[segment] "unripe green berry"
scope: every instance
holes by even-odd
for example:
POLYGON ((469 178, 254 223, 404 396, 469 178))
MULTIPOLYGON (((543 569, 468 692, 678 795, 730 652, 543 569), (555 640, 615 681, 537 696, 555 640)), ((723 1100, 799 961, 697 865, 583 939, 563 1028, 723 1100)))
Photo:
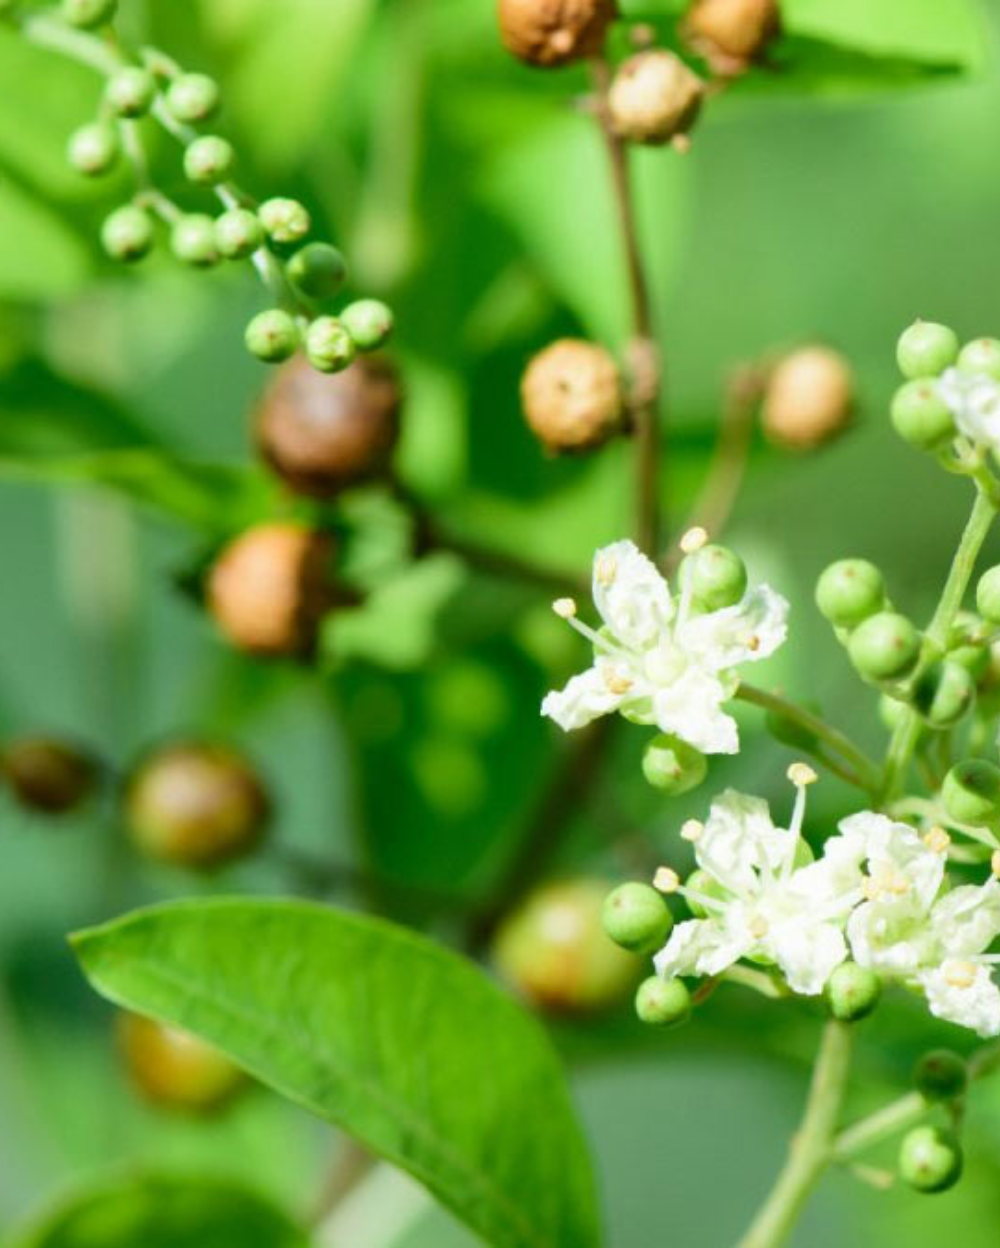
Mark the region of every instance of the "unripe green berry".
POLYGON ((821 575, 816 586, 815 597, 818 608, 823 616, 836 627, 853 628, 882 609, 885 599, 885 588, 882 574, 875 565, 864 559, 842 559, 828 566, 821 575))
POLYGON ((930 1100, 951 1100, 961 1097, 966 1092, 969 1081, 968 1065, 964 1058, 951 1050, 939 1049, 927 1053, 920 1058, 914 1069, 914 1083, 923 1096, 930 1100))
POLYGON ((993 338, 980 338, 967 343, 958 355, 957 367, 963 371, 972 374, 983 374, 1000 381, 1000 340, 993 338))
POLYGON ((218 86, 214 79, 204 74, 196 73, 188 73, 178 76, 168 87, 165 100, 167 108, 176 120, 187 123, 204 121, 215 113, 219 105, 220 95, 218 86))
POLYGON ((374 350, 384 345, 391 335, 394 327, 394 317, 392 311, 384 302, 374 299, 362 299, 347 305, 340 314, 340 318, 360 351, 374 350))
POLYGON ((318 299, 329 299, 340 290, 347 278, 347 263, 341 252, 330 244, 319 242, 314 242, 306 245, 291 256, 286 265, 288 277, 303 294, 318 299))
POLYGON ((649 783, 668 795, 677 796, 697 787, 706 777, 708 764, 705 755, 679 738, 670 734, 659 734, 649 742, 644 751, 642 762, 643 774, 649 783))
POLYGON ((950 410, 938 390, 933 380, 919 379, 905 383, 896 393, 892 401, 890 413, 892 423, 897 433, 908 443, 922 450, 934 450, 947 443, 955 434, 954 421, 950 410))
POLYGON ((960 1178, 963 1167, 963 1157, 960 1145, 953 1133, 938 1126, 924 1125, 912 1129, 901 1142, 898 1163, 899 1173, 905 1182, 917 1190, 926 1193, 937 1193, 952 1187, 960 1178))
POLYGON ((305 338, 305 349, 307 357, 312 365, 321 372, 339 372, 348 366, 355 358, 356 348, 352 338, 338 319, 330 316, 323 316, 315 319, 308 327, 305 338))
POLYGON ((926 723, 935 729, 945 729, 957 724, 970 709, 975 699, 975 685, 972 677, 965 667, 951 659, 932 663, 920 676, 913 691, 913 704, 926 723))
POLYGON ((248 209, 236 208, 224 212, 215 220, 215 238, 218 249, 222 256, 229 259, 241 259, 250 255, 265 243, 265 233, 263 227, 255 214, 248 209))
POLYGON ((644 980, 637 990, 635 1001, 636 1014, 641 1021, 650 1025, 671 1026, 683 1022, 689 1017, 691 1009, 691 995, 685 984, 679 979, 665 980, 655 975, 644 980))
POLYGON ((93 29, 108 22, 114 17, 117 7, 117 0, 62 0, 60 13, 63 19, 72 25, 84 29, 93 29))
POLYGON ((206 135, 193 140, 186 148, 183 161, 185 174, 190 181, 203 185, 215 185, 227 179, 231 173, 235 162, 235 150, 228 140, 216 135, 206 135))
POLYGON ((261 204, 258 210, 258 215, 269 237, 276 243, 287 244, 299 242, 307 236, 312 226, 310 215, 304 205, 294 199, 277 197, 268 200, 261 204))
POLYGON ((245 332, 245 343, 251 354, 268 363, 276 363, 288 359, 297 350, 299 343, 299 333, 294 317, 280 309, 271 309, 258 314, 249 323, 245 332))
POLYGON ((880 979, 876 973, 851 961, 845 961, 833 971, 824 989, 825 997, 831 1015, 840 1021, 849 1022, 858 1021, 872 1013, 880 1000, 882 988, 880 979))
POLYGON ((975 826, 991 825, 1000 815, 1000 767, 984 759, 966 759, 952 767, 946 776, 942 786, 941 795, 947 814, 957 822, 975 826))
POLYGON ((81 127, 73 133, 68 143, 67 154, 70 164, 78 171, 88 176, 98 176, 108 172, 115 164, 120 154, 120 142, 116 128, 111 124, 103 122, 94 122, 81 127))
POLYGON ((111 213, 104 221, 101 231, 102 244, 112 258, 128 262, 140 259, 150 252, 155 239, 154 225, 150 216, 145 210, 133 205, 126 205, 111 213))
POLYGON ((105 90, 105 99, 108 105, 117 115, 127 118, 136 118, 148 112, 156 96, 156 81, 152 74, 145 70, 135 66, 128 66, 118 71, 109 78, 105 90))
POLYGON ((917 321, 902 333, 897 346, 897 361, 902 372, 908 378, 924 378, 938 375, 955 362, 959 352, 958 338, 949 327, 931 322, 917 321))
POLYGON ((662 947, 673 926, 673 917, 662 895, 649 885, 641 882, 629 882, 616 887, 606 898, 602 910, 602 925, 609 938, 622 948, 637 954, 649 954, 662 947))
POLYGON ((851 662, 860 675, 870 681, 889 681, 899 679, 907 675, 917 663, 921 647, 921 637, 915 626, 904 616, 891 612, 879 612, 863 621, 850 636, 847 649, 851 662))
POLYGON ((215 239, 214 220, 206 214, 195 213, 183 216, 174 223, 171 233, 171 248, 178 259, 195 267, 211 267, 219 261, 219 254, 215 239))
POLYGON ((719 545, 707 545, 686 558, 683 575, 696 603, 706 611, 713 611, 734 605, 744 597, 747 585, 747 572, 743 561, 738 554, 726 547, 719 545))
POLYGON ((994 625, 1000 625, 1000 564, 987 570, 981 577, 978 583, 976 593, 976 601, 978 612, 985 620, 994 625))

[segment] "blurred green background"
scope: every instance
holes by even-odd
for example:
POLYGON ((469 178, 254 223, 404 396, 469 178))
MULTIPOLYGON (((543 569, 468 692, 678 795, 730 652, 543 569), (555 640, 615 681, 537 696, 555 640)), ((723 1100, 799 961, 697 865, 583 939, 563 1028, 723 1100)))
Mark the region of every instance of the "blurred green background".
MULTIPOLYGON (((4 554, 0 612, 0 729, 8 736, 41 729, 80 738, 122 769, 151 740, 189 730, 235 739, 257 761, 278 802, 277 849, 209 883, 140 863, 123 846, 110 799, 88 815, 47 823, 0 799, 0 1221, 5 1230, 87 1175, 122 1162, 238 1176, 301 1211, 315 1198, 336 1142, 324 1127, 261 1091, 210 1125, 169 1120, 135 1101, 115 1061, 105 1009, 80 980, 63 935, 149 899, 208 891, 288 892, 301 884, 281 857, 289 849, 378 872, 406 917, 447 938, 449 921, 422 913, 420 886, 488 891, 561 743, 536 714, 540 695, 579 661, 580 649, 537 590, 479 576, 447 553, 386 579, 363 614, 333 620, 321 670, 254 664, 227 650, 182 582, 225 535, 277 503, 248 457, 248 412, 266 374, 242 349, 242 325, 265 301, 247 268, 191 275, 162 255, 126 274, 99 256, 96 227, 128 183, 86 185, 64 165, 65 138, 96 105, 97 79, 0 31, 0 522, 4 554), (185 519, 171 515, 170 465, 227 464, 227 485, 185 519), (143 447, 146 486, 122 471, 121 449, 143 447), (137 499, 162 478, 166 510, 137 499)), ((836 445, 805 458, 758 446, 728 539, 793 603, 793 639, 763 678, 822 704, 830 717, 880 749, 873 696, 858 685, 811 603, 811 583, 831 557, 860 553, 886 568, 894 600, 919 616, 933 603, 965 512, 967 490, 894 439, 885 419, 897 332, 918 315, 948 322, 964 337, 1000 331, 995 275, 1000 269, 1000 78, 993 53, 1000 17, 987 3, 789 4, 805 68, 753 76, 707 109, 688 156, 642 151, 635 156, 669 377, 668 508, 677 523, 708 459, 727 370, 764 352, 817 338, 840 348, 858 371, 860 422, 836 445), (852 43, 863 53, 825 59, 807 40, 852 43), (967 71, 907 74, 908 58, 967 71)), ((123 30, 220 77, 244 183, 260 193, 301 195, 351 257, 357 289, 392 301, 408 395, 400 471, 451 526, 502 549, 529 548, 554 565, 585 568, 595 546, 627 530, 626 446, 572 463, 542 458, 519 416, 516 382, 528 356, 558 334, 580 332, 620 345, 627 331, 618 247, 597 139, 572 100, 587 88, 581 71, 534 75, 501 53, 488 0, 123 1, 123 30)), ((816 1020, 729 990, 680 1033, 648 1037, 628 1016, 558 1028, 599 1166, 613 1246, 731 1244, 777 1167, 803 1094, 816 1020)), ((795 1243, 815 1248, 854 1244, 918 1247, 950 1234, 969 1248, 993 1248, 1000 1232, 1000 1085, 978 1087, 971 1109, 968 1180, 941 1198, 874 1192, 836 1174, 811 1205, 795 1243)), ((614 845, 616 819, 647 828, 676 858, 675 828, 727 783, 766 795, 784 813, 788 753, 747 716, 741 758, 713 762, 708 786, 665 808, 637 780, 641 735, 622 734, 613 766, 575 822, 559 868, 619 877, 628 870, 614 845)), ((895 1095, 929 1036, 960 1046, 964 1040, 898 1000, 862 1032, 858 1104, 895 1095)), ((398 1182, 378 1209, 417 1209, 401 1238, 369 1220, 349 1243, 466 1244, 466 1234, 398 1182)), ((377 497, 345 504, 356 566, 386 558, 396 519, 377 497)), ((847 810, 848 793, 830 779, 812 794, 816 830, 847 810)), ((176 157, 165 144, 156 159, 177 186, 176 157)), ((671 6, 648 2, 628 12, 662 19, 671 6)))

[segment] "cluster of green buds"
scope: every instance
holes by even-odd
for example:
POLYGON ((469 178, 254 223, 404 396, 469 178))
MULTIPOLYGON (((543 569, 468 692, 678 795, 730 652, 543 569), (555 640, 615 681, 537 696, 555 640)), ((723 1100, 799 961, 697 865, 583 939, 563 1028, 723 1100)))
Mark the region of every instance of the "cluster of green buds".
POLYGON ((963 1102, 970 1083, 969 1067, 965 1059, 953 1051, 943 1049, 928 1052, 919 1059, 914 1069, 913 1080, 917 1091, 929 1106, 941 1106, 949 1116, 949 1125, 926 1123, 912 1129, 903 1136, 898 1153, 898 1173, 906 1183, 920 1192, 935 1193, 944 1191, 954 1186, 961 1176, 963 1168, 963 1155, 957 1128, 961 1125, 963 1102))
MULTIPOLYGON (((674 925, 674 918, 664 896, 652 886, 644 882, 630 881, 617 886, 605 899, 602 914, 603 930, 613 942, 630 953, 644 958, 662 948, 674 925)), ((653 974, 641 982, 635 994, 635 1011, 641 1022, 656 1026, 674 1026, 688 1020, 692 1007, 691 993, 680 977, 668 980, 653 974)))

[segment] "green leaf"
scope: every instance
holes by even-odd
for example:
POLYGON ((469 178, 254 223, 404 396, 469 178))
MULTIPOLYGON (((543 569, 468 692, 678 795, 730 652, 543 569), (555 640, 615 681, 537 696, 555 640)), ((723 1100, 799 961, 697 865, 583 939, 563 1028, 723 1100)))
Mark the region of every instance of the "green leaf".
POLYGON ((213 1248, 307 1248, 309 1240, 306 1234, 265 1197, 224 1179, 154 1175, 132 1175, 106 1180, 76 1194, 14 1237, 8 1248, 139 1248, 181 1248, 185 1245, 204 1245, 213 1248))
POLYGON ((223 1050, 265 1083, 351 1133, 372 1150, 410 1172, 495 1248, 586 1248, 599 1242, 590 1164, 557 1059, 542 1029, 473 964, 415 934, 383 921, 294 901, 217 899, 174 903, 143 910, 71 938, 84 970, 97 990, 118 1004, 190 1030, 223 1050))
POLYGON ((40 198, 21 187, 0 168, 0 298, 21 299, 42 299, 65 295, 78 289, 90 274, 91 264, 89 250, 59 216, 40 198))

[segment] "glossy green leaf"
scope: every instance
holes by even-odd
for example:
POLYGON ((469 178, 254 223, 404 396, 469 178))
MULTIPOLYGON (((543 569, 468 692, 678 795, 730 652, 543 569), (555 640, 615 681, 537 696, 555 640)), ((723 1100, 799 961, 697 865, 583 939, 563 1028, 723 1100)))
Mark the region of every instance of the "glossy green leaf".
POLYGON ((587 1248, 599 1240, 588 1155, 553 1050, 538 1025, 471 963, 417 935, 382 921, 299 902, 217 899, 174 903, 142 910, 72 938, 83 968, 97 990, 116 1003, 191 1030, 225 1051, 262 1081, 348 1131, 372 1150, 409 1171, 495 1248, 587 1248))

